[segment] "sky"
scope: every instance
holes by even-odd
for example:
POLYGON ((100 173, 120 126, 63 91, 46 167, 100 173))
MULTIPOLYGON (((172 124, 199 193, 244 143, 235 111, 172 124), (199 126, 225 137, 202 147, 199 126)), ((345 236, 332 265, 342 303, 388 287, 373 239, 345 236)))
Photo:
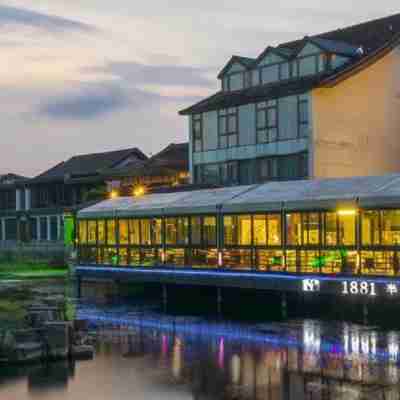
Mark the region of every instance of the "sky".
POLYGON ((219 86, 216 76, 233 54, 255 57, 270 45, 400 12, 399 0, 337 0, 333 2, 310 0, 284 2, 226 0, 149 0, 143 1, 119 0, 0 0, 0 174, 11 172, 29 176, 34 176, 74 155, 137 147, 149 155, 154 154, 170 143, 188 141, 187 117, 178 116, 178 111, 217 91, 219 86))

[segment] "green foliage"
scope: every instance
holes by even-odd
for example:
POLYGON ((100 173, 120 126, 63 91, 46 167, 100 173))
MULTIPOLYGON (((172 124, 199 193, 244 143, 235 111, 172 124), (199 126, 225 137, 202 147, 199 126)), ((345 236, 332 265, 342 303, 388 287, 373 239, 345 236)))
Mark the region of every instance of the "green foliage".
POLYGON ((66 266, 58 265, 41 264, 19 263, 0 263, 0 280, 17 280, 21 279, 58 278, 63 278, 67 277, 68 273, 68 269, 66 266))

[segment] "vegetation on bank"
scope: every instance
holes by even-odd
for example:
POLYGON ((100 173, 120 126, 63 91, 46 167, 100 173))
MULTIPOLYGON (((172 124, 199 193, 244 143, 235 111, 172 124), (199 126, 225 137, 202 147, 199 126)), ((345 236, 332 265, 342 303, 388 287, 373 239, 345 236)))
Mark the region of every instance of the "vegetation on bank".
POLYGON ((46 263, 24 263, 18 262, 16 263, 0 263, 0 280, 20 280, 43 279, 66 278, 68 274, 68 266, 51 265, 46 263))

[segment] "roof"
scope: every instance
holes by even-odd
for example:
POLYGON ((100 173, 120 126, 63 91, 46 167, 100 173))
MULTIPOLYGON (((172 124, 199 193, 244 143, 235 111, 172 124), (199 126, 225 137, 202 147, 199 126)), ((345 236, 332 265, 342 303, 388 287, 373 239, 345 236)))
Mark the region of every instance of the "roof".
POLYGON ((234 107, 246 104, 252 102, 269 100, 278 98, 305 93, 320 83, 324 76, 325 75, 312 75, 294 80, 290 80, 275 82, 269 84, 254 86, 241 90, 230 92, 226 92, 220 91, 213 95, 180 112, 181 115, 186 115, 194 113, 200 113, 212 110, 216 110, 222 108, 234 107))
POLYGON ((146 160, 147 156, 142 151, 137 148, 130 148, 121 150, 99 153, 88 154, 75 156, 66 161, 61 163, 39 175, 31 180, 32 183, 37 183, 42 182, 53 181, 77 178, 86 178, 92 176, 100 176, 104 170, 111 168, 127 159, 132 155, 133 155, 141 160, 146 160))
POLYGON ((271 182, 258 185, 254 185, 163 194, 153 194, 140 197, 127 197, 105 201, 83 210, 79 214, 79 218, 94 218, 110 216, 133 216, 188 215, 216 213, 220 210, 226 213, 251 212, 279 212, 283 210, 324 210, 335 209, 341 206, 356 205, 362 207, 400 207, 400 174, 394 175, 315 180, 280 182, 271 182))
MULTIPOLYGON (((329 52, 352 57, 350 62, 339 68, 319 75, 320 79, 316 79, 312 87, 331 86, 369 66, 384 56, 400 42, 400 13, 369 21, 348 27, 311 36, 280 44, 275 48, 267 47, 255 61, 247 66, 248 69, 254 68, 262 55, 268 51, 277 50, 289 57, 295 57, 308 41, 313 43, 329 52)), ((237 93, 244 93, 249 89, 245 89, 235 92, 225 92, 220 91, 192 106, 181 111, 180 115, 186 115, 213 110, 220 106, 215 102, 215 98, 228 97, 234 95, 238 97, 237 93)), ((233 102, 232 107, 257 100, 244 95, 241 102, 233 102)), ((286 86, 287 82, 283 81, 265 85, 268 93, 268 87, 278 84, 286 86)), ((229 100, 222 102, 229 105, 229 100)), ((303 91, 310 90, 306 86, 303 91)))
POLYGON ((19 175, 12 173, 8 173, 6 174, 0 175, 0 185, 15 184, 16 182, 29 179, 27 177, 19 175))
POLYGON ((245 68, 249 68, 254 64, 255 60, 256 59, 251 58, 234 55, 231 58, 218 75, 218 79, 219 78, 230 68, 232 64, 237 63, 238 63, 245 67, 245 68))
POLYGON ((177 172, 188 171, 189 167, 189 144, 187 143, 172 143, 158 153, 149 158, 149 159, 142 162, 118 168, 111 169, 105 173, 114 176, 175 176, 177 172))

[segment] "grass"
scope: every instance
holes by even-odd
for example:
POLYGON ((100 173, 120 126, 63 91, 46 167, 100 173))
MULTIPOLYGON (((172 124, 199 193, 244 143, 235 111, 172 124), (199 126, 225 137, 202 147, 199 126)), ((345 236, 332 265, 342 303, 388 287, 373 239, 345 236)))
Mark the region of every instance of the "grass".
POLYGON ((67 277, 68 273, 68 268, 64 266, 55 266, 46 264, 18 263, 0 263, 0 280, 23 280, 42 279, 63 278, 67 277))

